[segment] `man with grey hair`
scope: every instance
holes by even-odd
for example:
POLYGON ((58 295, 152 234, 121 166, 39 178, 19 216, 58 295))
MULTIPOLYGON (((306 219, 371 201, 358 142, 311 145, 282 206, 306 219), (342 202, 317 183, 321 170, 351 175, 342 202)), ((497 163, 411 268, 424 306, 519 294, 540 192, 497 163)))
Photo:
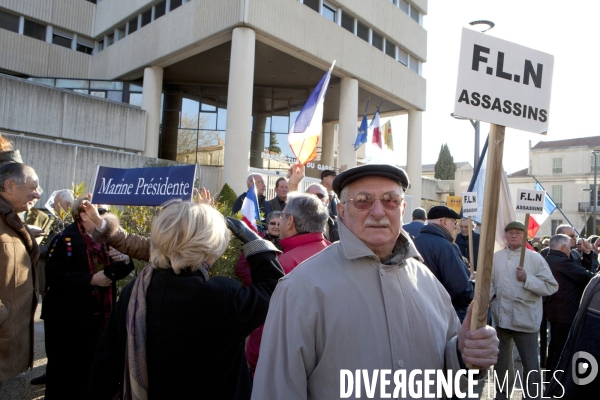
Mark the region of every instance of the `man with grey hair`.
MULTIPOLYGON (((289 273, 301 263, 330 245, 323 235, 324 230, 329 214, 324 203, 311 194, 293 192, 288 198, 286 205, 281 213, 280 226, 280 243, 284 253, 278 256, 279 261, 285 273, 289 273)), ((252 373, 254 373, 259 356, 263 327, 261 326, 250 334, 247 345, 247 359, 252 373)))
MULTIPOLYGON (((570 238, 570 243, 571 249, 570 256, 574 262, 589 271, 594 271, 598 265, 597 254, 593 251, 593 247, 587 240, 580 238, 578 234, 571 225, 564 224, 557 227, 555 233, 556 235, 561 234, 565 235, 570 238), (579 252, 577 246, 579 240, 580 243, 581 253, 579 252)), ((550 249, 549 247, 541 251, 541 256, 546 257, 548 254, 550 249)))
MULTIPOLYGON (((333 179, 333 189, 340 199, 337 206, 340 240, 305 261, 291 273, 281 279, 271 299, 264 331, 263 347, 254 382, 252 399, 293 399, 326 400, 337 398, 347 386, 357 390, 348 397, 359 397, 366 392, 366 383, 358 377, 361 369, 369 378, 385 371, 409 373, 413 371, 438 370, 465 371, 461 361, 486 368, 495 363, 498 342, 492 327, 469 331, 470 318, 461 326, 445 289, 427 268, 419 261, 420 257, 412 242, 400 228, 405 205, 404 193, 410 184, 404 170, 388 165, 362 165, 342 172, 333 179), (344 370, 357 375, 356 384, 345 385, 342 379, 344 370)), ((368 382, 369 391, 391 398, 390 378, 368 382)), ((299 218, 289 200, 285 212, 299 218)))
POLYGON ((18 163, 10 163, 0 167, 0 246, 4 249, 0 255, 0 386, 6 381, 25 371, 33 366, 33 320, 37 302, 35 265, 39 254, 39 247, 32 234, 18 214, 30 210, 40 197, 42 190, 39 186, 37 175, 32 167, 18 163))
MULTIPOLYGON (((339 233, 337 223, 335 217, 331 215, 331 212, 329 212, 329 216, 327 220, 325 231, 325 236, 330 242, 334 242, 339 240, 339 233)), ((307 188, 305 192, 313 195, 317 197, 322 201, 325 206, 328 206, 329 202, 330 202, 327 189, 321 184, 316 183, 311 185, 307 188)))
MULTIPOLYGON (((257 173, 249 175, 247 179, 247 187, 249 191, 253 184, 256 185, 256 191, 259 204, 259 208, 260 212, 264 213, 265 217, 269 214, 272 210, 269 204, 266 200, 265 193, 266 189, 266 185, 264 179, 262 175, 257 173)), ((243 192, 236 200, 232 208, 232 212, 236 213, 240 211, 242 207, 244 199, 245 199, 248 192, 243 192)))
POLYGON ((567 340, 572 325, 578 310, 580 301, 586 286, 595 275, 587 270, 570 257, 571 253, 571 238, 564 234, 557 234, 550 239, 548 252, 546 259, 554 277, 558 283, 558 291, 552 295, 546 298, 545 309, 547 319, 550 323, 550 340, 546 368, 551 371, 555 370, 563 348, 567 340))

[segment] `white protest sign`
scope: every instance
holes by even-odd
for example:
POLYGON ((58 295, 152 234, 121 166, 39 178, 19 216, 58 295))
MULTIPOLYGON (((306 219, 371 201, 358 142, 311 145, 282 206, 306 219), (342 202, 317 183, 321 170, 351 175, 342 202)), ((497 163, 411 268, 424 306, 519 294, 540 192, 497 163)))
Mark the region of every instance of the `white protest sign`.
POLYGON ((471 217, 476 216, 478 213, 477 192, 462 192, 462 207, 463 207, 462 211, 463 217, 471 217))
POLYGON ((517 193, 516 208, 516 212, 526 213, 531 214, 541 214, 543 213, 545 197, 546 192, 544 191, 522 189, 518 189, 517 193))
POLYGON ((550 101, 554 56, 469 29, 463 27, 460 54, 458 76, 454 110, 455 115, 535 133, 547 133, 550 114, 550 101))

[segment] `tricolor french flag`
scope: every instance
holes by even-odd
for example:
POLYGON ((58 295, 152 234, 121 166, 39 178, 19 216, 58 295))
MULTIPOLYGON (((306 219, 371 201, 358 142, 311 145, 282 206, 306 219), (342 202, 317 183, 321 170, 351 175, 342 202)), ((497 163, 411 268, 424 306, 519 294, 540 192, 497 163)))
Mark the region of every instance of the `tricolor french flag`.
POLYGON ((380 125, 380 117, 379 110, 378 108, 373 119, 369 127, 369 130, 372 130, 372 143, 378 145, 381 150, 383 148, 383 144, 380 125))
MULTIPOLYGON (((529 219, 528 230, 528 235, 533 238, 536 234, 543 222, 557 209, 556 205, 546 192, 543 210, 543 214, 531 214, 529 219)), ((544 189, 539 182, 536 183, 534 190, 544 191, 544 189)))
POLYGON ((290 130, 288 137, 288 142, 295 156, 303 166, 317 157, 317 144, 322 131, 323 117, 323 103, 335 62, 319 82, 303 107, 290 130))
POLYGON ((259 220, 260 216, 258 200, 255 184, 254 183, 248 191, 241 208, 242 220, 253 230, 258 233, 258 229, 256 221, 259 220))

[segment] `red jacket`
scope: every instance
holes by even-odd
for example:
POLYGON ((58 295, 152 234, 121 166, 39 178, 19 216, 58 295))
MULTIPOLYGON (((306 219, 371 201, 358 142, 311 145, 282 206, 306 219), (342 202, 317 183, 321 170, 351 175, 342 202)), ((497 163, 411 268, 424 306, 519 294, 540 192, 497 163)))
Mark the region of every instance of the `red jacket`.
MULTIPOLYGON (((307 259, 318 253, 332 243, 326 240, 321 232, 308 233, 298 234, 281 240, 280 243, 283 249, 283 253, 278 258, 281 265, 286 274, 290 273, 295 267, 307 259)), ((254 374, 259 354, 263 328, 264 325, 262 325, 250 334, 247 342, 246 355, 252 375, 254 374)))

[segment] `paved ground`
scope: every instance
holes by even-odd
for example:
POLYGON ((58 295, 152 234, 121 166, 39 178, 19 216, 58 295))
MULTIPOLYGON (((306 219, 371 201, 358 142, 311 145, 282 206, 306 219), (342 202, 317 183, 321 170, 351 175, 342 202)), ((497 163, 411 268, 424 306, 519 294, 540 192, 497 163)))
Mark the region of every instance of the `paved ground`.
MULTIPOLYGON (((47 359, 45 354, 43 321, 39 319, 41 308, 41 303, 36 313, 35 326, 35 353, 34 368, 26 373, 21 374, 15 378, 4 383, 0 390, 0 400, 31 400, 44 399, 45 385, 35 386, 30 385, 30 380, 45 373, 47 359)), ((481 391, 481 400, 493 400, 495 396, 488 380, 481 391)), ((515 395, 510 400, 521 400, 521 391, 515 391, 515 395)), ((521 361, 515 360, 515 369, 521 369, 521 361)), ((516 349, 515 356, 517 356, 516 349)))

